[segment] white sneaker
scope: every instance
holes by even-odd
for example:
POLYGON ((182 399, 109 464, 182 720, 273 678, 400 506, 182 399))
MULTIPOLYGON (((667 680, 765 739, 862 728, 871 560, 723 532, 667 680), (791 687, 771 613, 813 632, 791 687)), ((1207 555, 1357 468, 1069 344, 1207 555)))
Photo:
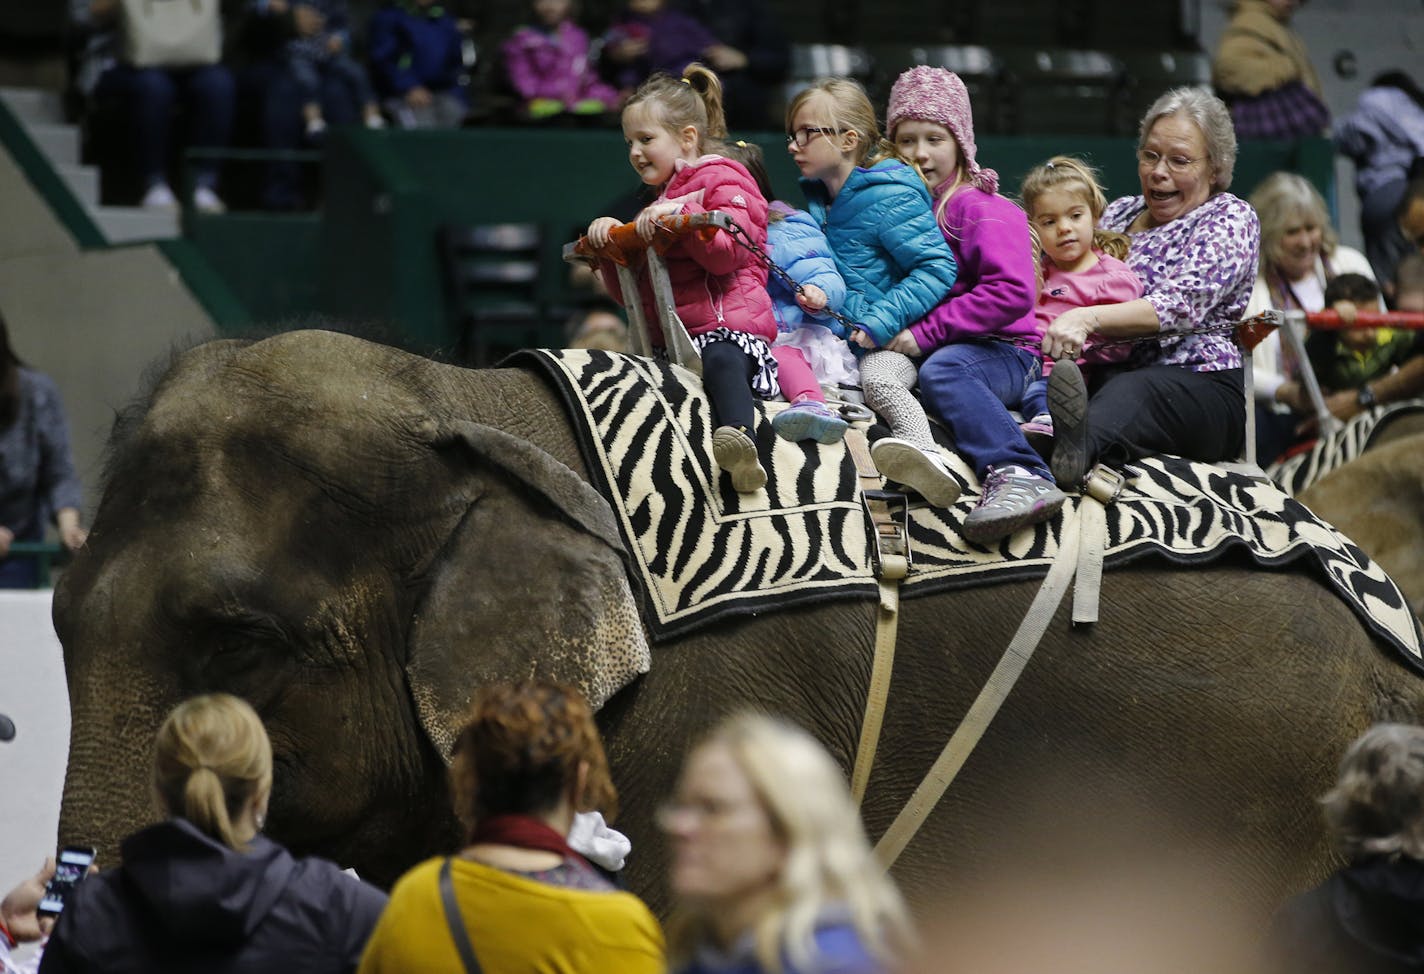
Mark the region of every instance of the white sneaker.
POLYGON ((308 139, 313 140, 320 139, 326 131, 327 125, 324 119, 320 117, 308 119, 305 129, 305 134, 308 139))
POLYGON ((165 183, 159 182, 149 188, 141 203, 141 208, 153 210, 171 210, 177 207, 177 200, 169 186, 165 183))
POLYGON ((885 436, 871 444, 871 457, 877 469, 886 480, 904 485, 919 494, 934 507, 948 508, 954 505, 961 493, 961 485, 951 474, 942 458, 905 440, 885 436))
POLYGON ((381 130, 387 128, 387 123, 384 117, 380 113, 366 116, 364 125, 369 129, 376 130, 381 130))
POLYGON ((200 212, 211 214, 221 214, 226 212, 226 206, 213 190, 206 186, 198 186, 195 190, 193 196, 193 206, 200 212))

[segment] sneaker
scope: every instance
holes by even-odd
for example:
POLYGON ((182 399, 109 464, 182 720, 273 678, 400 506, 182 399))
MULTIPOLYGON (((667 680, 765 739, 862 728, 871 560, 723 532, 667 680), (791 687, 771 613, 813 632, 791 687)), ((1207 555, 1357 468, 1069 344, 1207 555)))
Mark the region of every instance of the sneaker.
POLYGON ((149 188, 141 203, 142 208, 152 210, 169 210, 177 208, 177 200, 169 186, 165 183, 159 182, 149 188))
POLYGON ((940 456, 920 448, 908 441, 891 437, 882 437, 871 444, 870 453, 877 469, 886 480, 901 484, 914 490, 934 507, 950 508, 959 498, 962 488, 940 456))
POLYGON ((777 414, 772 421, 772 428, 782 438, 791 441, 813 440, 822 444, 831 444, 841 441, 848 427, 846 421, 824 403, 809 399, 797 402, 777 414))
POLYGON ((1054 430, 1050 413, 1041 413, 1031 419, 1020 424, 1020 428, 1030 446, 1046 460, 1050 457, 1053 448, 1054 430))
POLYGON ((1022 467, 1009 465, 1001 467, 991 467, 984 480, 982 497, 963 523, 962 532, 965 539, 978 544, 987 544, 1008 536, 1025 526, 1046 520, 1059 512, 1067 496, 1050 481, 1022 467))
POLYGON ((365 127, 372 130, 382 130, 388 127, 385 119, 378 111, 365 116, 364 123, 365 127))
POLYGON ((197 211, 209 214, 221 214, 226 212, 225 204, 210 187, 200 185, 195 188, 193 196, 193 206, 197 211))
POLYGON ((319 117, 308 119, 305 129, 305 136, 308 141, 317 142, 321 140, 324 136, 327 128, 327 124, 323 118, 319 117))
POLYGON ((734 489, 739 493, 752 493, 764 487, 767 476, 759 461, 755 443, 742 429, 723 425, 714 431, 712 439, 713 456, 719 468, 730 475, 734 489))
POLYGON ((1054 432, 1054 443, 1050 464, 1053 475, 1059 485, 1068 489, 1076 489, 1083 483, 1089 463, 1087 441, 1088 392, 1081 371, 1075 362, 1067 358, 1057 361, 1049 378, 1047 393, 1054 432))

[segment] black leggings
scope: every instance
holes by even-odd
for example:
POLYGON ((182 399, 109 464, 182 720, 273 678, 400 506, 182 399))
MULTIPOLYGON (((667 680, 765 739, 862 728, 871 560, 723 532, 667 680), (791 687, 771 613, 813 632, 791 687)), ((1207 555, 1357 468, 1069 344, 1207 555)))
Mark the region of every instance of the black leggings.
POLYGON ((1238 369, 1198 373, 1178 366, 1150 366, 1111 374, 1091 396, 1088 414, 1088 454, 1090 463, 1098 458, 1115 465, 1162 452, 1206 462, 1233 459, 1240 455, 1244 441, 1245 407, 1242 370, 1238 369))
POLYGON ((758 364, 736 344, 726 341, 713 341, 702 348, 703 384, 711 406, 714 427, 725 426, 741 427, 750 434, 754 427, 754 410, 751 380, 758 364))

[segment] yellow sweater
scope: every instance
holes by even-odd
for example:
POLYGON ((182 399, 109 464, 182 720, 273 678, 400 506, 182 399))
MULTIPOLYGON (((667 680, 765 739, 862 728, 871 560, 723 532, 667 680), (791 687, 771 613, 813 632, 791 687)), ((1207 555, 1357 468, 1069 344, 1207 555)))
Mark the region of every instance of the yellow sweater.
MULTIPOLYGON (((456 857, 452 864, 452 884, 475 954, 485 974, 661 974, 665 969, 665 946, 660 926, 640 899, 624 891, 599 892, 558 887, 456 857)), ((357 974, 462 974, 464 970, 446 921, 437 881, 443 860, 436 857, 413 868, 398 881, 363 955, 357 974)))

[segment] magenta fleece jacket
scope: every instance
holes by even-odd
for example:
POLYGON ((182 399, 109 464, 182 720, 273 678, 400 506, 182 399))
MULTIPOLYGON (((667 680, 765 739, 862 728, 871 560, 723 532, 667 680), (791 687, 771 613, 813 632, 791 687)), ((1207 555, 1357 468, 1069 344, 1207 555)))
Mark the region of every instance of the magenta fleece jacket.
POLYGON ((960 187, 948 201, 939 225, 958 262, 959 274, 948 296, 910 329, 924 356, 943 345, 989 337, 1035 340, 1039 337, 1034 315, 1035 283, 1034 255, 1026 215, 1013 201, 972 187, 960 187))

